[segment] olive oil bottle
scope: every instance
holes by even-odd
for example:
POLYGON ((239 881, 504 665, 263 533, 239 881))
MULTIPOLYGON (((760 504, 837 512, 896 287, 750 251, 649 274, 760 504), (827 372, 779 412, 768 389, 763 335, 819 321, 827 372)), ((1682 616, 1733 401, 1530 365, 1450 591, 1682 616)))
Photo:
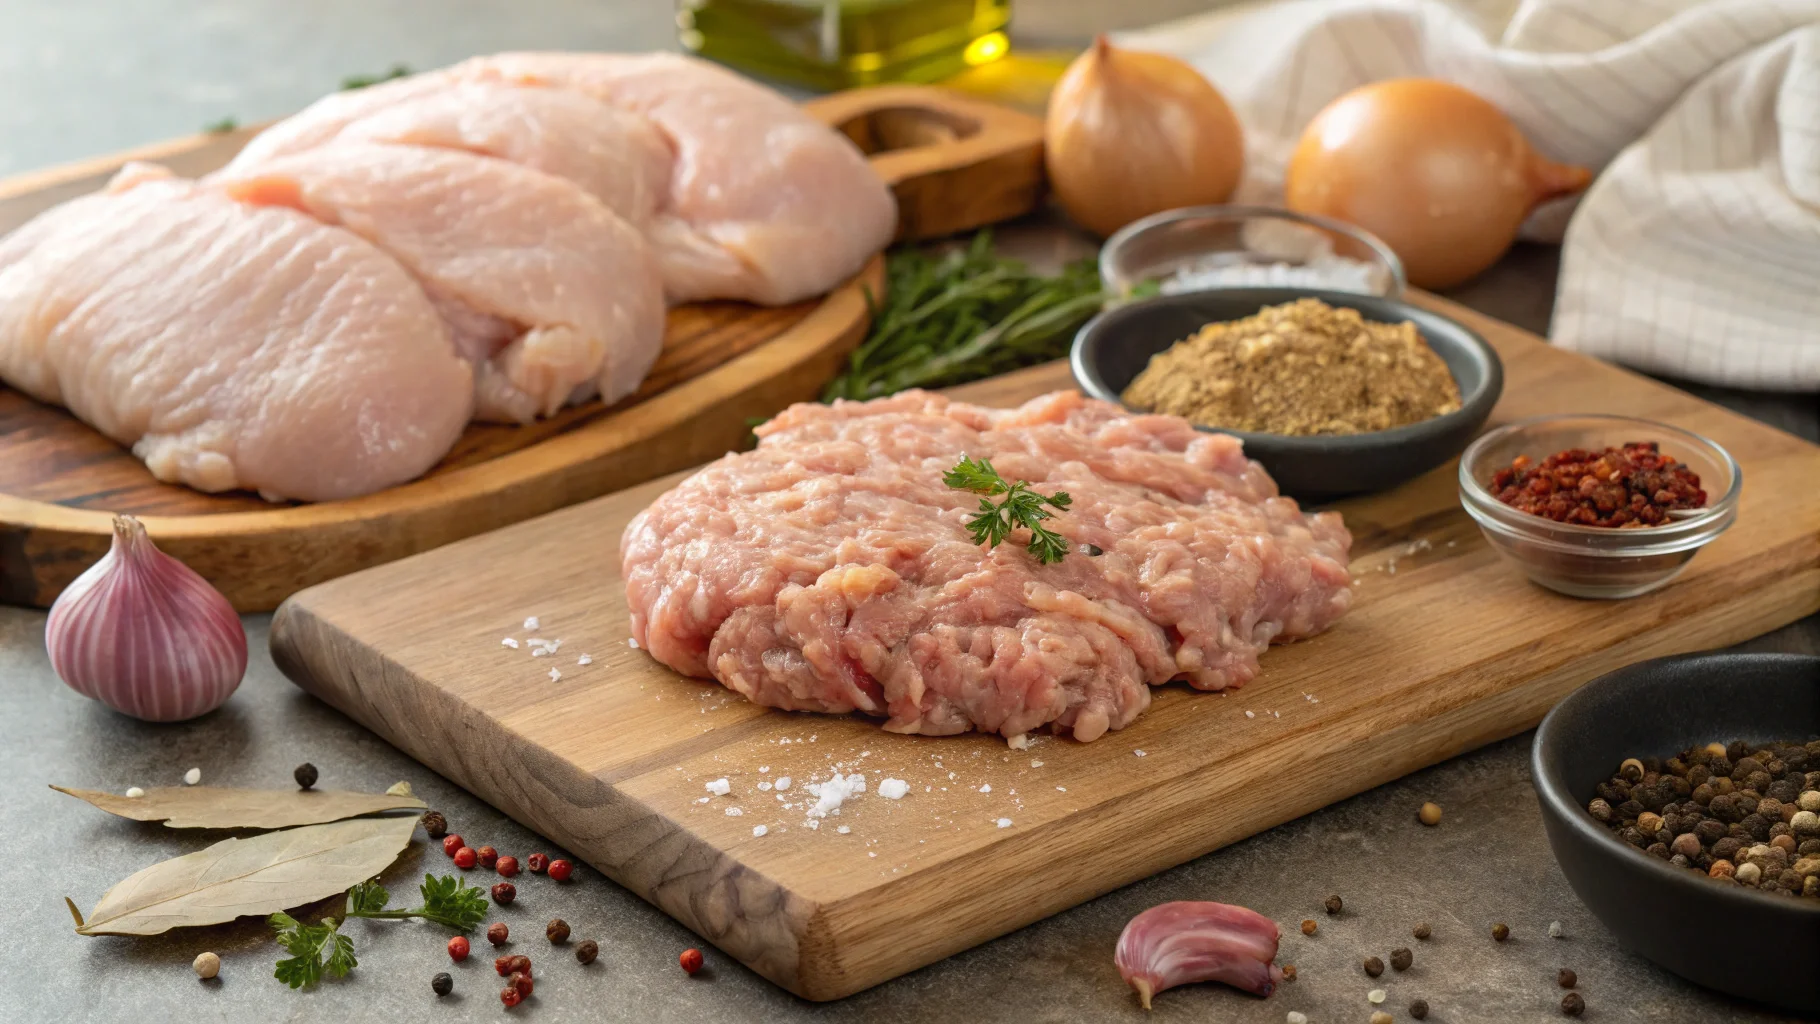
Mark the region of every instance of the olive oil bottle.
POLYGON ((1011 0, 678 0, 679 38, 685 50, 761 75, 825 91, 884 82, 934 82, 997 59, 1006 52, 1011 0))

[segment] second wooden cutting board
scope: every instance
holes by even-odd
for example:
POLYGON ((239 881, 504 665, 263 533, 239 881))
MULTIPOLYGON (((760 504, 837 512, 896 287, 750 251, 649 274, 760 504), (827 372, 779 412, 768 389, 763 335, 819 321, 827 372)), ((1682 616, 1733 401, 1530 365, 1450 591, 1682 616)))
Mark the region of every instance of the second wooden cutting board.
MULTIPOLYGON (((1089 744, 1050 739, 1013 751, 999 737, 896 737, 858 719, 789 714, 754 707, 710 682, 682 679, 630 646, 616 545, 624 524, 668 484, 664 480, 309 589, 285 603, 272 626, 273 655, 291 678, 433 768, 569 849, 778 984, 814 1000, 847 995, 1349 795, 1534 724, 1559 697, 1594 675, 1647 657, 1733 643, 1820 609, 1820 508, 1811 499, 1820 449, 1670 388, 1549 346, 1537 338, 1437 300, 1425 300, 1479 330, 1501 351, 1509 383, 1493 421, 1588 408, 1667 420, 1717 439, 1740 460, 1746 482, 1738 525, 1700 554, 1670 588, 1628 602, 1578 602, 1535 587, 1490 551, 1458 504, 1451 465, 1395 490, 1340 506, 1355 537, 1356 608, 1336 629, 1312 641, 1269 651, 1257 681, 1226 695, 1166 686, 1136 724, 1089 744), (838 771, 865 774, 869 791, 811 829, 805 825, 804 784, 838 771), (876 784, 889 776, 910 783, 902 801, 879 798, 876 784), (525 644, 531 636, 563 641, 555 656, 534 657, 525 644), (719 797, 705 787, 723 778, 731 791, 719 797)), ((1004 405, 1071 383, 1059 363, 962 389, 971 399, 1004 405)))

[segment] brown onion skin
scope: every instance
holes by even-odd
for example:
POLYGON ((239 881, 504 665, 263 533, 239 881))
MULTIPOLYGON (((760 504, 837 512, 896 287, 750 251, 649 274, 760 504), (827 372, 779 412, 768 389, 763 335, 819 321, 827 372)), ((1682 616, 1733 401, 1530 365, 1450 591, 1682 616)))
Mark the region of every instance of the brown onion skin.
POLYGON ((1045 129, 1045 150, 1049 180, 1056 197, 1075 223, 1103 237, 1131 222, 1164 210, 1225 202, 1237 187, 1244 162, 1243 128, 1220 92, 1189 64, 1166 55, 1115 48, 1103 36, 1071 64, 1052 94, 1045 129))
POLYGON ((1344 95, 1318 113, 1305 130, 1288 164, 1284 199, 1291 210, 1332 217, 1362 227, 1384 240, 1403 261, 1410 283, 1425 288, 1445 288, 1466 281, 1496 262, 1509 248, 1526 216, 1542 201, 1584 190, 1593 175, 1585 168, 1554 163, 1538 155, 1517 127, 1494 105, 1459 85, 1432 79, 1399 79, 1369 84, 1344 95))

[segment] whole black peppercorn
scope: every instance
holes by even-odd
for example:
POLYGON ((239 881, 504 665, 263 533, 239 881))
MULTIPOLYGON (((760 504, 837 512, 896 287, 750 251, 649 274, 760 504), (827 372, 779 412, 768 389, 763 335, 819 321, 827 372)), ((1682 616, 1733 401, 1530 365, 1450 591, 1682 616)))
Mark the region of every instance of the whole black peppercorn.
POLYGON ((1732 774, 1734 767, 1732 760, 1727 757, 1722 756, 1709 759, 1708 768, 1714 777, 1728 777, 1732 774))
POLYGON ((433 976, 431 983, 432 990, 438 996, 446 996, 452 991, 453 983, 451 975, 446 972, 439 972, 433 976))
POLYGON ((1731 761, 1735 762, 1749 755, 1752 748, 1742 740, 1736 740, 1726 744, 1726 755, 1731 761))
POLYGON ((1660 859, 1667 860, 1672 855, 1667 844, 1659 842, 1654 842, 1647 846, 1645 852, 1660 859))
POLYGON ((1398 947, 1391 952, 1390 963, 1393 969, 1400 972, 1408 970, 1413 962, 1413 953, 1408 947, 1398 947))
POLYGON ((1370 976, 1375 978, 1381 975, 1384 970, 1384 964, 1382 960, 1375 956, 1369 956, 1363 960, 1362 966, 1365 972, 1370 976))
POLYGON ((1619 834, 1621 839, 1630 844, 1639 848, 1647 846, 1650 840, 1638 829, 1633 826, 1624 828, 1619 834))
POLYGON ((1634 820, 1647 809, 1644 805, 1637 800, 1633 794, 1632 798, 1624 801, 1615 808, 1619 815, 1626 820, 1634 820))
POLYGON ((1576 992, 1570 992, 1563 999, 1561 1003, 1561 1012, 1565 1015, 1571 1017, 1578 1017, 1582 1015, 1585 1009, 1585 1003, 1582 997, 1576 992))
POLYGON ((578 962, 584 965, 591 964, 596 960, 599 950, 598 943, 594 940, 590 939, 582 941, 576 948, 575 955, 578 962))
POLYGON ((1426 1018, 1429 1012, 1429 1007, 1426 1001, 1422 999, 1416 999, 1410 1003, 1408 1010, 1410 1016, 1416 1020, 1422 1020, 1426 1018))
POLYGON ((1751 813, 1740 823, 1753 838, 1760 841, 1766 841, 1770 836, 1770 819, 1761 814, 1751 813))
POLYGON ((1431 925, 1427 922, 1421 922, 1416 925, 1412 931, 1412 935, 1419 940, 1426 940, 1431 936, 1432 932, 1431 925))
POLYGON ((1692 787, 1698 787, 1708 781, 1711 776, 1710 770, 1703 764, 1691 766, 1686 775, 1687 780, 1692 787))
POLYGON ((1711 854, 1716 859, 1733 860, 1743 845, 1741 841, 1735 838, 1728 836, 1715 842, 1712 847, 1711 854))
POLYGON ((1778 757, 1773 757, 1763 762, 1763 770, 1773 778, 1781 778, 1788 770, 1786 763, 1778 757))
POLYGON ((1798 798, 1800 790, 1800 785, 1786 780, 1775 781, 1767 788, 1766 795, 1785 803, 1792 802, 1798 798))
POLYGON ((1510 927, 1506 924, 1501 922, 1493 925, 1491 929, 1491 934, 1494 940, 1501 943, 1507 940, 1510 935, 1510 927))
POLYGON ((1820 855, 1820 838, 1802 840, 1797 847, 1797 852, 1800 856, 1805 857, 1820 855))
POLYGON ((1589 804, 1588 811, 1595 819, 1603 823, 1609 823, 1613 817, 1613 810, 1609 802, 1602 798, 1595 797, 1589 804))
POLYGON ((1724 838, 1728 832, 1725 824, 1715 819, 1709 818, 1695 826, 1694 833, 1703 845, 1709 846, 1724 838))
POLYGON ((1343 902, 1340 896, 1336 894, 1327 897, 1324 903, 1326 912, 1330 915, 1337 915, 1341 913, 1343 906, 1343 902))
POLYGON ((1736 794, 1736 804, 1741 813, 1741 818, 1756 812, 1760 798, 1749 791, 1744 791, 1736 794))
POLYGON ((1763 765, 1754 757, 1747 756, 1735 761, 1732 770, 1729 774, 1735 783, 1742 783, 1752 774, 1763 770, 1763 765))
POLYGON ((300 788, 306 790, 311 789, 318 780, 319 776, 318 770, 313 764, 306 762, 295 768, 293 773, 294 779, 300 788))
POLYGON ((546 928, 546 937, 553 944, 562 944, 568 940, 571 933, 569 925, 560 918, 550 920, 546 928))
POLYGON ((428 836, 433 839, 442 839, 447 833, 447 823, 445 818, 439 811, 431 810, 422 815, 420 820, 428 836))
POLYGON ((1560 987, 1566 989, 1572 989, 1576 987, 1577 983, 1577 975, 1573 970, 1566 968, 1561 968, 1558 972, 1557 980, 1560 987))
POLYGON ((1679 756, 1669 758, 1664 764, 1664 770, 1676 776, 1684 776, 1689 772, 1689 767, 1679 756))

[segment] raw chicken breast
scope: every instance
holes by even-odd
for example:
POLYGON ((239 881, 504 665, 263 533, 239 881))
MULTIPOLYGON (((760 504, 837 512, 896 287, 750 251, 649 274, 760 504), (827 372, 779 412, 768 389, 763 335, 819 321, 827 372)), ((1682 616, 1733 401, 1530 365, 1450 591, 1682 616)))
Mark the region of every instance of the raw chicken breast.
POLYGON ((250 203, 295 207, 329 224, 342 225, 393 255, 417 276, 450 323, 458 350, 476 363, 477 417, 524 423, 597 393, 610 403, 634 391, 658 356, 666 323, 662 285, 644 240, 635 229, 595 199, 563 179, 508 162, 463 152, 410 146, 347 142, 275 158, 247 171, 224 170, 205 180, 250 203))
POLYGON ((672 157, 666 139, 650 122, 608 106, 581 93, 531 84, 512 84, 498 78, 461 82, 426 75, 426 82, 352 104, 339 94, 321 100, 259 136, 229 166, 228 173, 239 177, 256 171, 276 158, 344 141, 394 143, 462 150, 496 157, 572 181, 635 226, 647 222, 668 193, 672 157))
POLYGON ((270 499, 331 500, 369 493, 419 476, 450 449, 469 417, 473 381, 432 304, 401 266, 361 238, 290 210, 253 208, 154 168, 134 164, 104 191, 55 207, 0 241, 0 378, 39 400, 63 405, 108 436, 131 447, 158 479, 213 492, 245 487, 270 499))
POLYGON ((673 301, 736 297, 770 305, 793 302, 826 292, 859 271, 896 233, 895 200, 849 139, 809 116, 776 92, 702 60, 671 54, 627 55, 547 53, 510 53, 471 59, 444 72, 466 80, 541 81, 580 92, 650 120, 668 137, 676 157, 667 202, 647 230, 662 267, 667 292, 673 301))

